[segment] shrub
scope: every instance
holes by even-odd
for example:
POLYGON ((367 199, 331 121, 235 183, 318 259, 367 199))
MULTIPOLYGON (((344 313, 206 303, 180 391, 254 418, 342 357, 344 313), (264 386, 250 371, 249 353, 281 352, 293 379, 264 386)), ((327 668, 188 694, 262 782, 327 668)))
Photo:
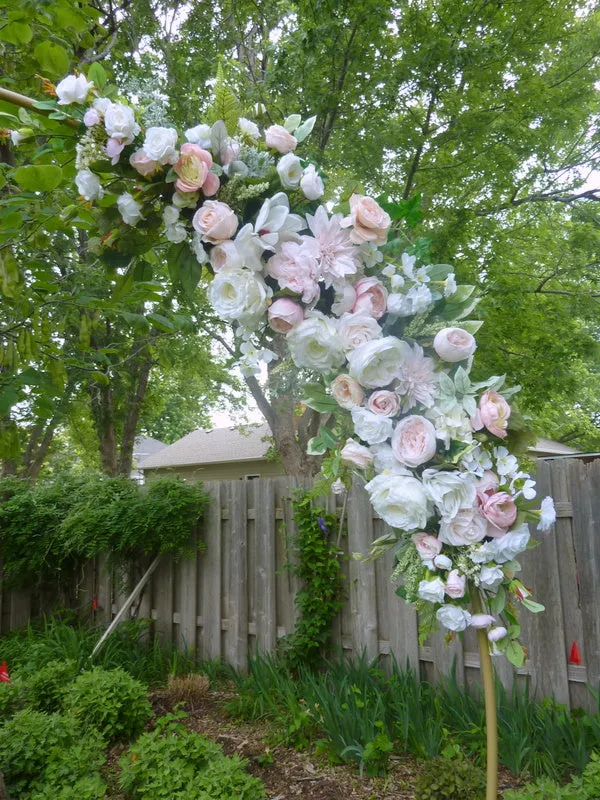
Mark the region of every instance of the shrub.
POLYGON ((547 778, 541 778, 519 790, 505 793, 504 800, 600 800, 600 755, 592 752, 590 761, 585 768, 581 776, 574 777, 571 783, 562 786, 547 778))
POLYGON ((9 793, 24 800, 29 797, 30 792, 40 792, 53 791, 52 797, 58 797, 58 790, 72 786, 80 779, 92 777, 95 769, 104 761, 103 743, 97 732, 83 733, 74 717, 56 714, 48 715, 32 709, 23 709, 0 726, 0 761, 9 793))
POLYGON ((467 760, 457 759, 448 759, 439 757, 425 763, 423 770, 416 783, 415 790, 415 800, 480 800, 484 797, 486 784, 485 776, 482 770, 467 760))
POLYGON ((25 679, 25 690, 27 705, 40 711, 50 712, 57 711, 61 708, 63 697, 69 685, 75 678, 78 672, 76 664, 72 661, 57 661, 50 662, 40 669, 27 675, 25 679))
POLYGON ((151 708, 146 696, 147 692, 146 687, 121 669, 107 670, 98 667, 82 674, 70 685, 65 693, 64 705, 81 723, 84 727, 97 729, 107 742, 132 739, 141 732, 151 715, 151 708))
POLYGON ((11 683, 0 683, 0 721, 6 718, 10 717, 25 705, 25 689, 23 684, 18 677, 14 676, 11 683))
POLYGON ((189 731, 178 721, 186 715, 179 713, 161 718, 155 730, 140 737, 120 759, 121 772, 120 787, 134 800, 203 800, 207 798, 218 798, 222 800, 259 800, 265 796, 261 782, 244 772, 245 762, 238 758, 230 759, 224 756, 219 745, 200 735, 189 731))

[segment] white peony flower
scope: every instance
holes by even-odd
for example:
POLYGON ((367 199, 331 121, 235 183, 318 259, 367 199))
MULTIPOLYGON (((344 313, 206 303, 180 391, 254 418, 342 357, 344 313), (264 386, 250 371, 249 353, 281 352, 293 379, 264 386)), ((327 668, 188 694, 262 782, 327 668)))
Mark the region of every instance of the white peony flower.
POLYGON ((317 312, 312 312, 298 325, 289 331, 286 336, 293 361, 299 367, 303 367, 326 373, 340 367, 346 358, 338 336, 336 322, 317 312))
POLYGON ((388 417, 378 415, 364 408, 358 407, 354 407, 351 412, 355 433, 361 439, 371 445, 383 443, 387 441, 392 433, 392 420, 388 417))
POLYGON ((443 581, 439 578, 436 578, 430 581, 426 580, 420 581, 417 592, 419 598, 428 602, 435 603, 443 603, 445 592, 445 586, 443 581))
POLYGON ((316 171, 314 165, 310 164, 306 169, 305 167, 300 183, 300 187, 307 200, 314 201, 320 198, 324 193, 324 185, 322 180, 316 171))
POLYGON ((81 104, 86 101, 89 90, 94 86, 94 82, 89 82, 83 73, 77 76, 71 74, 60 81, 56 87, 56 93, 59 105, 65 105, 73 103, 77 103, 81 104))
POLYGON ((109 136, 129 144, 133 141, 133 138, 139 134, 141 129, 139 125, 136 121, 133 109, 123 104, 117 103, 110 103, 105 112, 104 122, 106 131, 109 136))
POLYGON ((134 227, 142 218, 142 207, 133 197, 130 193, 126 192, 121 194, 117 200, 117 206, 124 222, 129 225, 134 227))
POLYGON ((188 142, 197 144, 202 148, 211 151, 211 127, 206 124, 200 124, 185 131, 185 136, 188 142))
POLYGON ((423 483, 429 496, 434 503, 441 517, 447 520, 454 518, 460 509, 467 509, 472 508, 476 497, 476 484, 474 478, 464 473, 456 471, 440 471, 433 469, 426 469, 422 475, 423 483))
POLYGON ((176 129, 157 126, 148 128, 142 149, 146 154, 148 158, 163 165, 176 163, 178 158, 178 153, 176 147, 178 136, 176 129))
POLYGON ((377 476, 365 486, 375 511, 392 527, 408 531, 420 530, 425 527, 430 510, 427 496, 420 481, 414 477, 384 473, 377 476))
POLYGON ((289 189, 297 188, 300 184, 303 174, 303 169, 299 158, 290 152, 283 156, 279 161, 277 165, 277 170, 282 186, 289 189))
POLYGON ((343 346, 346 351, 352 350, 364 343, 382 337, 382 330, 376 319, 369 315, 357 313, 359 314, 344 313, 339 322, 338 332, 343 346))
POLYGON ((471 614, 463 609, 457 606, 449 604, 445 604, 438 609, 436 613, 436 618, 446 629, 457 632, 464 631, 470 623, 471 619, 471 614))
POLYGON ((553 499, 548 496, 543 499, 540 510, 540 521, 537 526, 537 530, 546 531, 556 522, 556 512, 553 499))
POLYGON ((359 346, 348 354, 349 372, 361 385, 370 388, 379 388, 384 387, 391 383, 406 358, 410 356, 411 350, 409 343, 391 336, 367 342, 359 346))
POLYGON ((90 169, 84 169, 78 171, 76 175, 75 180, 79 193, 87 201, 91 201, 100 199, 104 196, 104 191, 99 179, 90 169))
POLYGON ((440 524, 439 539, 444 543, 455 546, 475 544, 480 541, 486 536, 487 530, 487 520, 474 508, 469 509, 462 509, 450 520, 442 520, 440 524))
POLYGON ((242 268, 230 268, 223 269, 216 274, 209 288, 209 299, 217 315, 228 322, 237 322, 249 330, 256 329, 265 316, 267 308, 267 300, 270 293, 262 278, 249 270, 242 268))
POLYGON ((515 529, 482 545, 471 553, 470 558, 475 563, 486 563, 491 561, 495 561, 499 564, 505 563, 512 560, 521 552, 525 551, 530 538, 529 530, 527 524, 523 524, 515 529))

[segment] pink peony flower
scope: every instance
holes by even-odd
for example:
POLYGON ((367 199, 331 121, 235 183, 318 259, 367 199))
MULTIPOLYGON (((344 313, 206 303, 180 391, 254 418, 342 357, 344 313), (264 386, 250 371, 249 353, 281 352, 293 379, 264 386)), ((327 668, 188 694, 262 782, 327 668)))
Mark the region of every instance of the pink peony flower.
POLYGON ((202 241, 214 244, 218 244, 231 238, 236 232, 238 225, 238 221, 234 211, 225 203, 218 201, 206 200, 202 206, 196 212, 192 220, 193 228, 202 235, 202 241))
POLYGON ((354 194, 350 197, 350 216, 344 219, 344 226, 353 225, 350 237, 355 244, 362 244, 366 242, 372 242, 379 246, 384 245, 387 241, 388 233, 391 226, 391 220, 389 216, 372 198, 360 195, 354 194))
POLYGON ((435 429, 431 422, 424 417, 417 415, 411 415, 401 420, 394 430, 391 440, 392 449, 397 460, 409 467, 416 467, 432 459, 436 452, 436 434, 435 429))
POLYGON ((509 405, 506 401, 498 392, 492 391, 488 391, 483 394, 479 402, 478 415, 473 426, 476 431, 484 426, 490 433, 501 438, 505 437, 511 410, 509 405))
POLYGON ((286 333, 301 322, 304 318, 304 310, 300 305, 289 298, 279 298, 272 303, 268 310, 268 319, 270 327, 278 333, 286 333))
POLYGON ((290 241, 282 243, 280 252, 269 259, 266 268, 269 275, 276 279, 282 289, 286 288, 300 295, 304 303, 311 303, 319 297, 320 292, 317 282, 317 273, 316 246, 313 239, 308 237, 302 237, 301 243, 290 241))
POLYGON ((351 242, 349 233, 341 228, 342 214, 336 214, 329 218, 326 208, 320 205, 313 217, 310 213, 306 215, 307 224, 313 235, 318 247, 317 257, 319 272, 327 288, 334 283, 338 284, 349 275, 353 275, 357 272, 358 262, 355 248, 351 242))
POLYGON ((360 279, 355 286, 356 298, 352 310, 353 313, 362 313, 369 314, 376 319, 382 317, 386 310, 387 300, 387 291, 381 282, 377 278, 371 277, 360 279))
POLYGON ((181 146, 179 158, 174 165, 174 170, 179 177, 175 183, 176 190, 180 192, 195 192, 201 189, 206 196, 211 196, 216 193, 220 185, 219 178, 210 171, 213 162, 211 154, 196 144, 187 142, 181 146))
POLYGON ((400 408, 397 396, 394 392, 387 390, 379 390, 372 393, 369 398, 367 404, 367 408, 374 413, 382 416, 391 417, 398 413, 400 408))
POLYGON ((512 497, 507 492, 496 492, 488 496, 484 494, 485 499, 481 502, 480 511, 496 531, 493 535, 488 531, 488 535, 492 535, 496 536, 504 534, 515 521, 517 516, 517 508, 512 497))
POLYGON ((350 376, 345 374, 342 374, 337 376, 331 385, 332 394, 337 403, 342 407, 349 410, 357 406, 361 406, 364 401, 364 391, 358 382, 350 376))
POLYGON ((433 347, 440 358, 445 361, 452 363, 464 360, 471 356, 474 352, 476 348, 476 343, 474 337, 468 332, 463 329, 455 327, 441 329, 436 335, 433 342, 433 347))
POLYGON ((265 132, 265 140, 267 145, 272 148, 283 154, 293 151, 297 145, 297 139, 281 125, 271 125, 265 132))

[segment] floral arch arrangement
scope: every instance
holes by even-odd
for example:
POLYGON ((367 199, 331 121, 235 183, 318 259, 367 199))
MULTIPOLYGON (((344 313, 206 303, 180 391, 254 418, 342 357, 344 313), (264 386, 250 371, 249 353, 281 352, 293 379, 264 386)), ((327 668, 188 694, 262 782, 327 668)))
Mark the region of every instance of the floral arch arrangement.
POLYGON ((151 236, 172 243, 167 257, 199 279, 202 269, 211 276, 208 294, 215 313, 234 328, 244 375, 257 375, 261 362, 276 359, 282 342, 295 366, 307 376, 305 404, 330 416, 310 445, 312 454, 327 454, 325 472, 339 488, 354 471, 363 476, 372 505, 392 530, 373 544, 372 558, 394 546, 399 594, 419 608, 427 632, 440 623, 452 636, 470 627, 477 629, 483 666, 490 649, 504 654, 516 666, 521 666, 526 653, 519 642, 518 607, 542 611, 518 577, 518 555, 532 545, 528 522, 546 531, 555 519, 552 500, 546 497, 536 509, 534 481, 520 465, 514 449, 522 422, 509 402, 519 387, 506 387, 504 375, 473 383, 470 376, 480 321, 468 319, 477 303, 472 286, 457 285, 451 266, 419 263, 415 254, 387 241, 400 206, 356 192, 323 204, 326 178, 319 166, 297 155, 316 121, 295 115, 261 130, 254 120, 239 117, 226 87, 218 81, 214 117, 185 131, 184 138, 172 127, 141 127, 136 110, 113 91, 103 95, 85 75, 70 75, 57 85, 58 108, 86 126, 77 146, 77 188, 83 199, 102 208, 95 247, 134 252, 141 238, 151 236))

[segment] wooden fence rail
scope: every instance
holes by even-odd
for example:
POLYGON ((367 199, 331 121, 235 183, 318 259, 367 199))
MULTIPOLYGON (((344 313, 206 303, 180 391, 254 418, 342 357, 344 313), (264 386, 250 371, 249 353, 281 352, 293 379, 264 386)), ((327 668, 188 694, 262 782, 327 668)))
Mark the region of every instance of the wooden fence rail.
MULTIPOLYGON (((249 653, 274 650, 277 640, 293 630, 296 617, 294 599, 298 586, 285 564, 295 557, 289 541, 295 532, 289 496, 299 482, 284 477, 246 481, 237 480, 205 483, 212 499, 200 534, 206 545, 206 553, 176 563, 164 556, 140 601, 138 615, 153 618, 161 640, 194 650, 201 659, 221 659, 243 670, 249 653)), ((545 614, 522 613, 522 639, 529 653, 524 667, 515 671, 503 657, 495 660, 498 674, 506 686, 529 675, 534 691, 572 707, 598 707, 587 685, 597 689, 600 682, 600 459, 562 458, 539 461, 538 486, 540 498, 550 493, 555 499, 559 518, 551 532, 543 536, 542 546, 523 555, 523 582, 535 589, 535 598, 546 605, 545 614), (582 665, 567 663, 573 642, 578 642, 582 665)), ((372 510, 363 488, 355 485, 348 500, 348 535, 342 539, 342 568, 345 576, 346 602, 333 627, 333 649, 351 655, 381 656, 385 663, 392 653, 400 664, 408 663, 431 681, 448 672, 454 663, 460 683, 478 683, 479 661, 474 631, 447 645, 442 632, 432 636, 425 646, 419 646, 416 612, 397 597, 389 578, 392 569, 393 553, 371 564, 352 560, 351 553, 368 551, 370 542, 385 532, 385 525, 372 510)), ((78 587, 78 606, 88 609, 98 621, 110 621, 126 598, 104 568, 102 558, 87 568, 78 587)), ((32 607, 28 593, 2 593, 1 632, 5 632, 26 622, 32 607)), ((331 511, 339 500, 331 495, 323 501, 331 511)))

